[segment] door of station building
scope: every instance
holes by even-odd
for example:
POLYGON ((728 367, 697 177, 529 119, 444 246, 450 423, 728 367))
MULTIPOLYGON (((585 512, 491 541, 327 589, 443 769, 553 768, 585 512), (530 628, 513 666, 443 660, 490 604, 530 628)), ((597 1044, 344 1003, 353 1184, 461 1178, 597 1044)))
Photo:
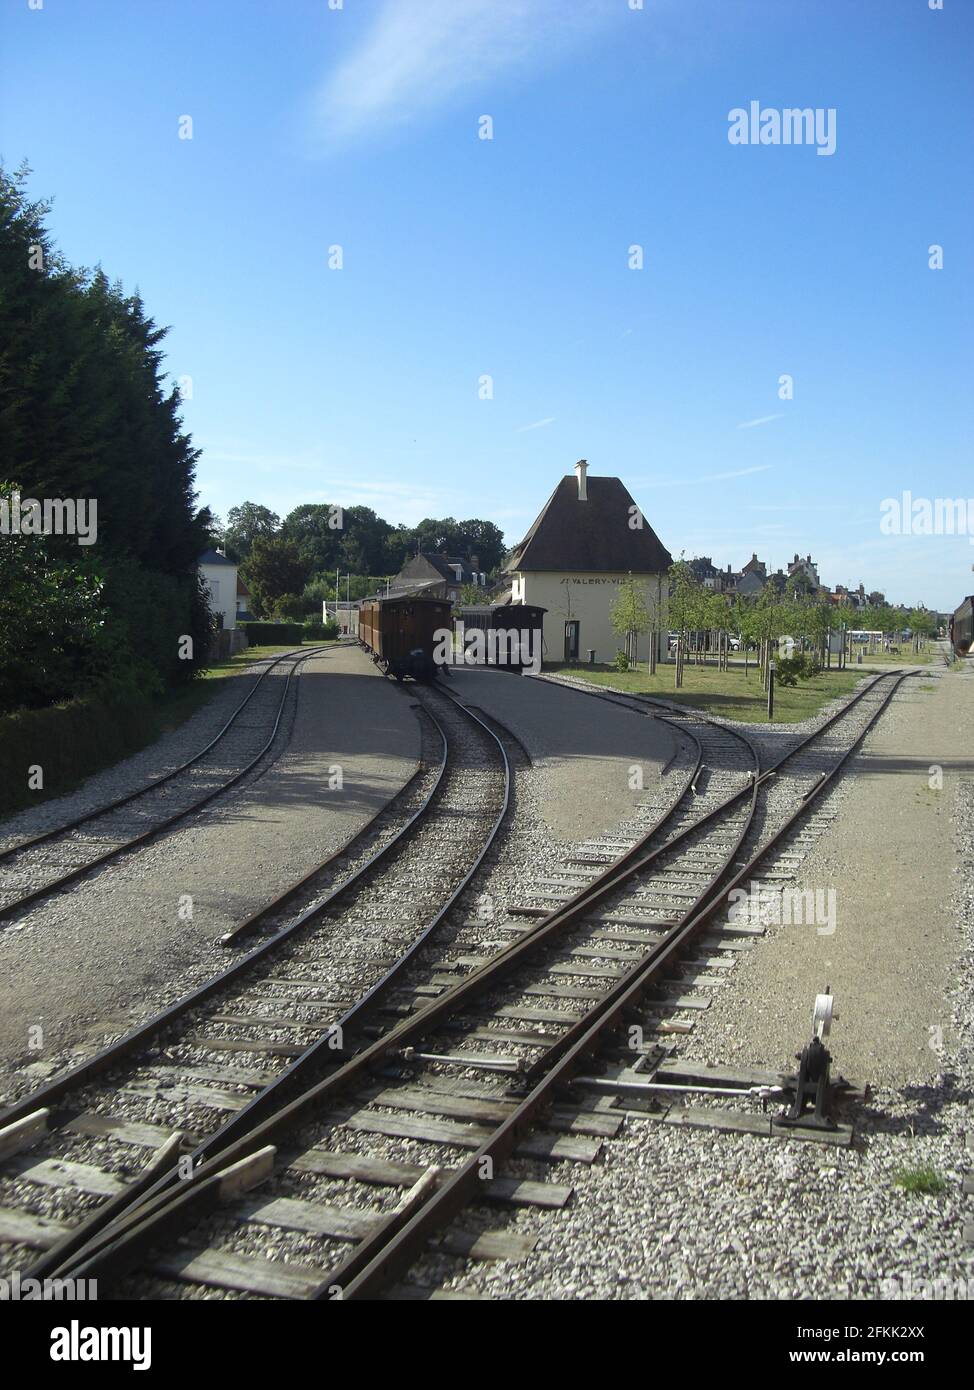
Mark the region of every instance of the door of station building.
POLYGON ((580 624, 579 620, 567 620, 565 624, 565 662, 577 661, 579 654, 580 624))

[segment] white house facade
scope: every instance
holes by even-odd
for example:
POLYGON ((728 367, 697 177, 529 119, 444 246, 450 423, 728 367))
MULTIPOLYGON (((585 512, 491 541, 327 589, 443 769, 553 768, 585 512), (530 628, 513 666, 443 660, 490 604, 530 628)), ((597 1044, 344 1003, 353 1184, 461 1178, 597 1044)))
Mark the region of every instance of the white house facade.
MULTIPOLYGON (((551 662, 569 660, 586 661, 591 650, 597 663, 611 662, 625 641, 612 627, 611 610, 619 595, 619 586, 631 576, 640 585, 653 629, 657 630, 657 656, 666 657, 666 601, 671 557, 619 478, 588 476, 585 459, 575 465, 575 475, 564 476, 523 541, 512 552, 505 567, 511 581, 511 604, 533 604, 547 609, 543 622, 544 660, 551 662)), ((639 636, 638 659, 649 656, 649 633, 639 636)))
POLYGON ((218 550, 210 549, 198 558, 197 565, 207 588, 211 613, 220 620, 223 630, 232 630, 236 628, 238 566, 218 550))

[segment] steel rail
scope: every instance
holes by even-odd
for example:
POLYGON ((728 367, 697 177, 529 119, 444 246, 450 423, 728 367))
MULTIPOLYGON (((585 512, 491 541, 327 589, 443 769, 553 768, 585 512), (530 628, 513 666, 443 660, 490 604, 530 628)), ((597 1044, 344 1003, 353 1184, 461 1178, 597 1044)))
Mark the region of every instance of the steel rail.
MULTIPOLYGON (((181 1228, 193 1215, 210 1210, 219 1199, 221 1178, 226 1169, 279 1139, 289 1128, 307 1118, 325 1100, 411 1040, 423 1035, 470 996, 480 992, 494 975, 506 972, 542 939, 538 930, 524 937, 428 1005, 401 1023, 252 1129, 249 1134, 200 1166, 171 1200, 164 1191, 130 1209, 117 1225, 102 1232, 93 1247, 79 1252, 80 1265, 71 1260, 57 1272, 63 1276, 70 1272, 76 1277, 118 1277, 131 1268, 162 1235, 181 1228)), ((690 923, 707 919, 742 875, 719 891, 731 861, 753 820, 758 788, 781 766, 853 709, 878 681, 896 673, 881 674, 761 776, 753 776, 749 785, 687 828, 675 839, 646 858, 647 863, 750 792, 751 807, 740 833, 723 866, 659 946, 684 937, 690 923)), ((540 926, 553 933, 590 909, 596 896, 589 887, 540 926)), ((850 748, 842 756, 829 778, 841 767, 879 717, 905 676, 901 676, 850 748)), ((612 891, 644 866, 642 862, 622 873, 608 872, 600 897, 612 891)), ((585 1023, 633 978, 631 973, 579 1022, 585 1023)), ((752 860, 743 875, 776 843, 777 835, 752 860)), ((803 814, 814 797, 805 797, 794 815, 803 814)), ((335 1278, 331 1276, 322 1290, 334 1290, 335 1278)), ((828 782, 821 779, 813 791, 816 796, 828 782)), ((560 1039, 546 1055, 553 1055, 560 1046, 560 1039)), ((452 1177, 438 1192, 452 1187, 452 1177)))
MULTIPOLYGON (((243 976, 250 968, 295 935, 310 921, 335 902, 340 895, 356 885, 361 878, 396 846, 420 817, 425 815, 445 772, 447 760, 447 742, 441 726, 430 716, 441 738, 441 754, 434 783, 423 802, 388 843, 382 846, 359 867, 352 876, 331 890, 322 901, 307 909, 278 932, 160 1012, 82 1062, 56 1075, 0 1112, 0 1127, 4 1127, 35 1111, 63 1098, 68 1092, 88 1083, 96 1076, 146 1043, 149 1039, 228 984, 243 976)), ((348 844, 353 847, 357 835, 348 844)))
MULTIPOLYGON (((55 893, 122 855, 160 835, 175 824, 198 811, 234 786, 254 768, 268 752, 277 737, 292 679, 302 663, 326 648, 314 648, 299 656, 287 676, 270 736, 255 756, 242 768, 202 797, 135 836, 60 876, 34 889, 17 899, 0 907, 0 920, 10 917, 26 907, 55 893)), ((126 799, 131 801, 151 788, 145 788, 126 799)), ((103 808, 98 814, 106 814, 109 808, 103 808)), ((58 834, 68 832, 63 827, 58 834)))
POLYGON ((570 1081, 575 1070, 595 1054, 605 1033, 625 1020, 628 1012, 637 1006, 660 973, 711 918, 716 909, 803 816, 844 767, 881 716, 904 680, 917 673, 901 672, 896 681, 856 739, 806 797, 802 799, 775 834, 726 885, 717 901, 709 903, 650 951, 638 966, 621 980, 549 1049, 526 1079, 534 1087, 487 1141, 440 1184, 432 1186, 425 1202, 402 1222, 383 1226, 357 1246, 355 1251, 319 1288, 313 1297, 337 1302, 376 1297, 415 1260, 429 1238, 453 1219, 476 1195, 486 1160, 490 1160, 489 1171, 512 1152, 540 1113, 549 1106, 556 1091, 570 1081))
MULTIPOLYGON (((200 1143, 191 1154, 193 1171, 231 1144, 242 1139, 280 1099, 280 1094, 321 1070, 322 1061, 335 1060, 333 1040, 358 1025, 384 999, 471 882, 504 825, 510 808, 511 768, 503 742, 489 726, 451 694, 440 691, 482 729, 497 748, 503 775, 503 792, 498 810, 478 853, 461 880, 394 964, 336 1021, 231 1118, 200 1143)), ((164 1162, 98 1207, 89 1217, 48 1250, 33 1264, 31 1277, 47 1278, 83 1249, 94 1248, 125 1214, 151 1199, 166 1196, 178 1180, 176 1166, 182 1157, 175 1145, 164 1162)), ((435 782, 424 802, 390 842, 323 901, 306 911, 286 929, 203 988, 208 993, 241 965, 245 966, 290 935, 356 885, 368 869, 384 857, 431 808, 447 767, 448 740, 438 719, 425 705, 422 706, 441 736, 443 755, 435 782)), ((199 990, 184 1005, 188 1007, 199 999, 199 990)), ((30 1103, 27 1113, 37 1107, 30 1103)))
MULTIPOLYGON (((127 1268, 161 1231, 211 1209, 220 1199, 222 1177, 227 1167, 261 1146, 254 1136, 258 1131, 261 1138, 294 1118, 294 1106, 302 1110, 310 1093, 306 1092, 255 1128, 251 1124, 250 1133, 230 1146, 232 1120, 217 1133, 222 1141, 212 1157, 203 1156, 191 1179, 183 1180, 182 1191, 172 1195, 171 1173, 148 1188, 143 1184, 137 1200, 102 1224, 92 1237, 81 1244, 71 1232, 71 1256, 57 1262, 45 1258, 31 1269, 31 1277, 64 1277, 69 1269, 97 1267, 102 1278, 106 1268, 119 1274, 119 1256, 127 1268)), ((345 1083, 350 1068, 357 1072, 367 1067, 401 1041, 401 1036, 415 1020, 411 1019, 393 1027, 386 1035, 349 1060, 313 1089, 332 1088, 339 1077, 345 1083)), ((683 730, 698 748, 694 766, 674 802, 639 842, 643 845, 670 816, 675 814, 699 770, 702 752, 698 739, 687 730, 683 730)), ((453 694, 442 689, 438 692, 469 713, 467 707, 453 694)), ((329 1041, 326 1036, 313 1046, 320 1057, 329 1041)), ((247 1107, 254 1119, 264 1093, 247 1107)), ((756 762, 756 749, 742 736, 742 740, 756 762)), ((440 1001, 436 1001, 421 1013, 424 1021, 440 1001)), ((747 789, 754 795, 755 780, 753 771, 747 789)), ((450 999, 456 998, 455 990, 448 992, 450 999)), ((738 852, 736 843, 730 854, 738 852)))
MULTIPOLYGON (((589 894, 594 891, 598 894, 588 906, 595 906, 601 896, 605 896, 650 865, 659 855, 691 834, 746 795, 750 788, 744 787, 678 833, 674 838, 644 857, 640 857, 647 841, 657 832, 658 826, 612 864, 604 874, 580 891, 573 899, 556 909, 520 938, 498 954, 498 958, 545 933, 551 928, 561 925, 566 912, 573 914, 586 903, 589 894)), ((758 750, 744 736, 702 713, 692 712, 690 717, 698 717, 720 729, 741 737, 752 752, 758 766, 756 780, 759 785, 778 772, 785 762, 796 756, 860 703, 880 680, 887 679, 892 672, 878 674, 819 726, 761 773, 758 750)), ((652 714, 656 718, 671 724, 681 732, 686 732, 682 724, 664 715, 652 714)), ((636 712, 651 713, 636 706, 621 705, 636 712)), ((680 712, 684 720, 688 714, 678 706, 666 706, 680 712)), ((610 698, 600 692, 592 692, 595 698, 610 698)), ((479 970, 485 969, 493 962, 486 962, 479 970)), ((589 691, 580 688, 579 693, 587 695, 589 691)))
POLYGON ((190 758, 169 772, 142 785, 131 792, 67 822, 0 850, 0 862, 25 850, 69 832, 90 821, 132 802, 141 796, 168 782, 203 758, 224 736, 249 702, 268 674, 282 662, 298 653, 291 651, 280 655, 263 669, 251 689, 213 739, 190 758))

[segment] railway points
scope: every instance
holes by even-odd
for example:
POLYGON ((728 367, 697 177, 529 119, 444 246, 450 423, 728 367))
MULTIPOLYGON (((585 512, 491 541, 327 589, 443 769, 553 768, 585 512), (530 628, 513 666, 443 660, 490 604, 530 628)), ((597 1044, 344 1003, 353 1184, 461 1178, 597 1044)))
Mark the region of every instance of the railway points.
MULTIPOLYGON (((589 1238, 578 1226, 644 1149, 759 1142, 801 1170, 795 1149, 861 1157, 863 1134, 877 1142, 875 1095, 854 1023, 830 1071, 823 1063, 833 996, 808 977, 837 969, 842 1010, 854 1010, 864 987, 829 944, 842 918, 802 883, 844 800, 870 778, 878 730, 929 698, 966 688, 953 670, 883 666, 802 726, 741 725, 666 699, 557 676, 455 666, 447 677, 423 652, 436 641, 443 604, 375 604, 357 642, 279 659, 290 675, 273 691, 273 665, 217 739, 144 794, 150 799, 197 767, 240 721, 239 765, 132 844, 120 835, 107 862, 87 863, 10 908, 16 926, 51 901, 111 902, 114 875, 155 855, 183 891, 194 881, 179 868, 182 836, 200 836, 204 878, 188 894, 204 951, 181 991, 170 982, 163 1008, 66 1059, 41 1081, 26 1068, 11 1074, 0 1122, 0 1268, 21 1278, 93 1280, 112 1297, 322 1300, 519 1296, 540 1279, 551 1297, 565 1291, 545 1255, 550 1244, 589 1238), (796 973, 759 1057, 737 1000, 798 929, 830 940, 796 973), (211 864, 231 844, 235 873, 262 891, 230 897, 211 864), (287 848, 313 803, 319 818, 310 861, 287 848), (818 996, 811 1043, 794 1005, 798 978, 818 996), (264 892, 270 865, 284 881, 264 892), (774 917, 776 894, 790 909, 774 917)), ((11 852, 11 861, 66 839, 99 817, 11 852)), ((141 895, 157 916, 169 890, 158 884, 141 895)), ((614 1247, 618 1271, 632 1261, 614 1247)))
MULTIPOLYGON (((779 1152, 814 1137, 849 1145, 870 1101, 862 1083, 839 1083, 834 1123, 782 1132, 768 1104, 795 1099, 795 1074, 782 1052, 756 1063, 698 1056, 694 1044, 766 944, 766 928, 728 915, 730 895, 762 872, 791 882, 835 819, 819 810, 864 756, 858 750, 923 677, 896 670, 873 673, 823 717, 773 740, 667 702, 493 672, 457 672, 449 683, 376 682, 424 733, 420 769, 358 839, 256 915, 244 916, 226 939, 236 958, 228 971, 88 1068, 23 1092, 0 1118, 0 1256, 18 1269, 29 1255, 36 1277, 96 1277, 117 1294, 150 1297, 358 1298, 514 1295, 552 1234, 557 1244, 612 1178, 614 1152, 709 1131, 731 1145, 765 1134, 779 1152), (580 758, 599 770, 605 786, 623 781, 639 747, 644 785, 588 804, 584 830, 543 809, 567 792, 580 758), (499 750, 509 790, 483 806, 499 840, 466 859, 480 837, 477 787, 499 750), (496 751, 462 774, 465 747, 496 751), (454 868, 432 869, 437 852, 454 868), (426 830, 429 848, 411 845, 426 830)), ((350 645, 329 675, 332 688, 369 663, 350 645)))

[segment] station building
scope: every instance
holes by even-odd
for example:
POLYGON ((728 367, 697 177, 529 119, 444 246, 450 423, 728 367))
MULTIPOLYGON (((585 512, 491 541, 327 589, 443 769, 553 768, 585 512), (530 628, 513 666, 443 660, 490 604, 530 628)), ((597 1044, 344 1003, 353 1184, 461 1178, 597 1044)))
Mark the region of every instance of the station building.
MULTIPOLYGON (((610 612, 618 597, 619 585, 631 575, 642 586, 645 603, 657 632, 658 658, 665 659, 667 647, 666 619, 667 573, 673 561, 619 477, 587 476, 587 461, 580 460, 572 474, 563 477, 523 540, 511 553, 505 565, 512 604, 534 604, 546 609, 543 629, 545 661, 586 661, 593 650, 595 662, 611 662, 624 641, 612 628, 610 612)), ((648 632, 639 638, 639 659, 647 658, 650 639, 648 632)))

